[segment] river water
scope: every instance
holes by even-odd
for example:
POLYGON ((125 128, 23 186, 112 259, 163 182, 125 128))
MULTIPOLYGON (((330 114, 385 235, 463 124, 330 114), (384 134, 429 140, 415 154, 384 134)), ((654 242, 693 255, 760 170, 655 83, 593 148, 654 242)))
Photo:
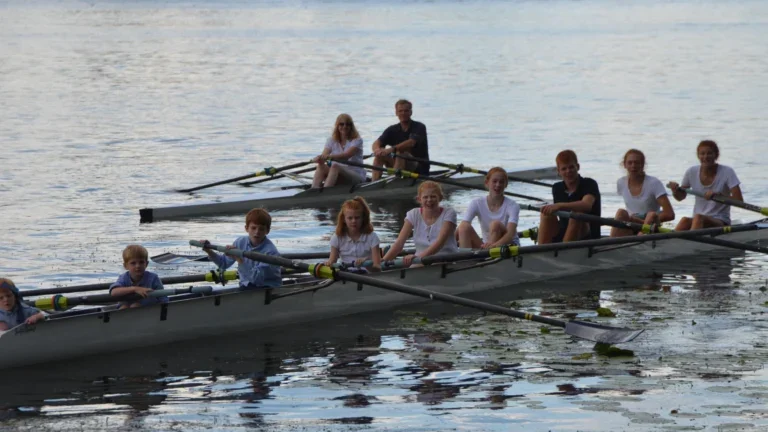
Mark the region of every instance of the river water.
MULTIPOLYGON (((224 244, 242 232, 242 215, 139 225, 138 208, 241 195, 244 189, 225 185, 190 197, 172 191, 306 159, 319 153, 338 113, 351 113, 367 146, 395 119, 393 103, 403 97, 414 102, 414 118, 427 124, 433 159, 483 168, 499 165, 511 170, 552 165, 557 151, 572 147, 579 155, 583 174, 599 181, 606 216, 621 205, 614 186, 623 152, 635 146, 647 153, 647 171, 665 181, 680 179, 686 167, 696 163, 695 146, 704 137, 719 141, 723 163, 735 167, 748 202, 768 203, 763 111, 768 92, 768 4, 759 1, 535 2, 304 1, 82 2, 0 2, 0 225, 0 275, 13 278, 22 289, 110 280, 122 271, 120 252, 128 243, 143 243, 152 253, 189 252, 188 239, 208 238, 224 244)), ((1 429, 241 430, 251 428, 303 430, 619 430, 764 430, 768 425, 764 310, 765 258, 751 253, 736 256, 716 254, 700 262, 666 263, 629 275, 591 275, 551 284, 583 286, 564 297, 542 283, 540 298, 519 300, 521 308, 588 315, 600 304, 623 311, 612 323, 646 327, 646 335, 630 346, 637 356, 627 359, 586 358, 592 347, 556 332, 541 334, 539 327, 432 305, 281 330, 280 335, 250 333, 62 364, 3 384, 1 429)), ((275 212, 271 236, 283 252, 326 249, 334 213, 326 209, 275 212)), ((394 241, 404 208, 376 208, 375 225, 384 242, 394 241)), ((198 271, 198 266, 153 268, 163 276, 198 271)), ((455 193, 448 203, 462 211, 474 193, 455 193)), ((515 298, 502 292, 479 297, 502 304, 515 298)), ((547 197, 548 190, 514 186, 511 190, 547 197)), ((537 215, 524 213, 521 227, 534 225, 537 215)), ((691 212, 692 204, 677 204, 678 216, 691 212)), ((753 219, 747 211, 735 210, 735 220, 753 219)))

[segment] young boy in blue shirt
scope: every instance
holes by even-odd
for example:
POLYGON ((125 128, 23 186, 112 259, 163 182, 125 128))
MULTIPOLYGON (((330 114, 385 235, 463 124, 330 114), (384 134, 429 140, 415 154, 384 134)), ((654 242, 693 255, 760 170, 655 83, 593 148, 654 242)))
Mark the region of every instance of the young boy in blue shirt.
MULTIPOLYGON (((248 259, 217 254, 214 250, 205 249, 211 261, 221 268, 228 268, 236 261, 238 265, 238 274, 241 287, 254 288, 269 288, 282 286, 281 267, 248 259)), ((230 247, 246 251, 252 251, 268 255, 279 256, 279 252, 273 243, 267 237, 271 227, 271 217, 267 211, 258 207, 250 211, 245 217, 245 230, 249 235, 238 237, 230 247)))
POLYGON ((163 290, 163 285, 157 274, 146 271, 148 263, 148 252, 143 246, 137 245, 129 245, 123 250, 122 254, 124 262, 124 267, 127 271, 118 277, 117 281, 110 286, 110 294, 113 296, 121 296, 129 294, 136 294, 144 298, 141 300, 133 302, 119 302, 120 309, 137 307, 150 305, 158 303, 168 303, 168 297, 147 297, 148 293, 154 290, 163 290))
POLYGON ((38 309, 27 305, 22 301, 22 297, 18 289, 10 279, 4 278, 0 278, 0 331, 5 331, 24 323, 29 325, 33 325, 44 319, 44 314, 38 309))

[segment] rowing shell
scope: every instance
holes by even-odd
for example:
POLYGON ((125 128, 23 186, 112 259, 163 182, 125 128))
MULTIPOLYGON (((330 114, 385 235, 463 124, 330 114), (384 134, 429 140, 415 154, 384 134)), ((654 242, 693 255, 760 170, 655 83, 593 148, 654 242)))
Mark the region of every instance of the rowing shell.
MULTIPOLYGON (((22 325, 0 334, 0 369, 160 344, 239 331, 312 321, 388 308, 424 300, 418 297, 368 286, 329 280, 270 289, 243 291, 237 288, 220 287, 210 295, 187 295, 178 300, 172 299, 169 304, 122 310, 83 312, 77 315, 52 318, 35 326, 22 325)), ((536 297, 536 286, 520 284, 575 275, 600 270, 607 270, 662 261, 713 250, 716 246, 679 239, 565 250, 557 252, 533 253, 510 259, 470 260, 369 274, 372 277, 453 295, 464 294, 502 287, 510 287, 504 298, 536 297)), ((717 238, 743 242, 768 240, 768 229, 725 234, 717 238)), ((575 288, 564 282, 559 289, 572 292, 575 288)))
MULTIPOLYGON (((363 183, 355 186, 343 185, 328 188, 301 190, 292 189, 246 196, 228 200, 155 208, 140 208, 140 219, 143 224, 157 221, 229 214, 244 214, 254 208, 263 208, 271 210, 337 205, 347 199, 358 196, 383 200, 415 196, 418 180, 393 178, 370 183, 363 183)), ((511 176, 532 180, 557 178, 556 167, 549 167, 509 172, 511 176)), ((459 174, 451 178, 467 185, 480 186, 484 185, 484 177, 470 174, 459 174)), ((458 186, 442 185, 446 191, 459 188, 458 186)))

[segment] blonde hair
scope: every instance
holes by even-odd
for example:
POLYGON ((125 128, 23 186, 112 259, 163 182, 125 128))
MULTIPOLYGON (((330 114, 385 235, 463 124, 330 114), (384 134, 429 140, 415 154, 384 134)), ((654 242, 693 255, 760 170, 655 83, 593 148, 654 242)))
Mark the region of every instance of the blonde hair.
POLYGON ((348 135, 348 139, 356 139, 360 137, 360 136, 350 115, 345 113, 343 113, 337 116, 332 133, 332 138, 333 140, 342 144, 340 134, 338 129, 339 123, 343 121, 351 125, 350 133, 348 135))
POLYGON ((423 182, 419 185, 417 193, 417 197, 421 196, 424 190, 432 188, 436 190, 438 196, 441 201, 443 200, 444 196, 442 188, 439 183, 431 180, 428 180, 423 182))
POLYGON ((347 200, 343 203, 339 214, 337 218, 337 223, 335 233, 338 236, 346 235, 348 232, 348 228, 346 225, 344 210, 361 211, 362 215, 361 233, 368 234, 374 231, 370 216, 370 209, 365 200, 361 196, 356 196, 355 198, 347 200))
POLYGON ((126 263, 133 259, 141 259, 148 262, 148 253, 147 249, 140 245, 129 245, 122 251, 122 256, 125 264, 126 263))

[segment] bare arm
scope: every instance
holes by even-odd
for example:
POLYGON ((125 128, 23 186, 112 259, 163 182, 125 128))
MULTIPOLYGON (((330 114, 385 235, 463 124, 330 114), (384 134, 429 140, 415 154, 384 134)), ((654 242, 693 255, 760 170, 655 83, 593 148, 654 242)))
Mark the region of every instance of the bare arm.
POLYGON ((411 151, 410 150, 416 145, 417 141, 415 139, 411 138, 411 139, 406 140, 394 146, 395 151, 399 153, 411 151))
POLYGON ((382 259, 381 252, 379 245, 377 245, 372 248, 371 247, 372 260, 373 264, 372 266, 372 270, 376 271, 380 271, 381 269, 381 263, 382 259))
POLYGON ((413 229, 413 225, 407 220, 405 220, 404 224, 396 240, 382 259, 382 260, 387 261, 394 259, 403 249, 405 243, 407 239, 411 236, 413 229))
POLYGON ((496 247, 511 244, 517 233, 517 224, 512 222, 507 224, 507 231, 505 235, 501 237, 498 241, 490 245, 489 247, 496 247))
POLYGON ((318 156, 317 156, 312 160, 315 162, 325 162, 327 159, 331 154, 331 149, 327 148, 324 148, 323 152, 318 156))
POLYGON ((442 224, 440 232, 436 240, 426 249, 417 255, 421 257, 429 256, 435 254, 439 251, 444 247, 446 241, 452 236, 453 236, 456 229, 456 225, 452 222, 444 221, 442 224))
POLYGON ((657 198, 657 202, 661 207, 662 211, 658 216, 658 221, 663 222, 670 221, 675 219, 675 214, 670 201, 667 195, 663 195, 657 198))
POLYGON ((338 248, 332 246, 331 249, 330 253, 329 258, 326 262, 326 265, 331 265, 337 261, 339 256, 339 252, 338 248))
POLYGON ((731 187, 730 194, 731 198, 744 202, 742 192, 740 188, 740 185, 737 185, 732 188, 731 187))
POLYGON ((687 193, 680 189, 681 187, 686 188, 690 187, 689 185, 685 185, 681 186, 676 182, 670 182, 666 185, 672 192, 673 197, 678 201, 681 201, 685 199, 687 195, 687 193))
POLYGON ((136 286, 131 286, 129 287, 116 287, 110 290, 110 294, 113 296, 122 296, 134 293, 139 295, 142 297, 146 297, 148 293, 153 289, 136 286))
POLYGON ((572 202, 561 202, 553 205, 559 210, 570 211, 581 213, 586 213, 590 211, 595 202, 596 198, 593 194, 587 194, 581 200, 572 202))
POLYGON ((0 331, 5 331, 9 330, 9 329, 8 325, 4 322, 0 322, 0 331))

